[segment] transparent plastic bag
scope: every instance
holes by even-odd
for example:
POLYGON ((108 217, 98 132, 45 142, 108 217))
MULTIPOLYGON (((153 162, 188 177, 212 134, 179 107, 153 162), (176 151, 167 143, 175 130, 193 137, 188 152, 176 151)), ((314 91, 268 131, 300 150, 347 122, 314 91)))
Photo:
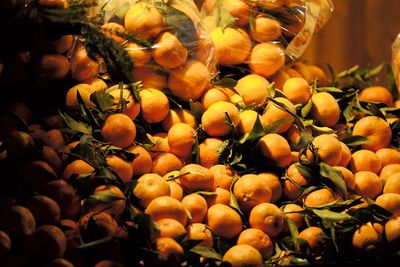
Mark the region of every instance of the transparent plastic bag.
POLYGON ((293 61, 301 56, 307 47, 314 32, 320 30, 328 20, 334 10, 331 0, 213 0, 205 0, 201 10, 203 26, 210 34, 215 44, 218 63, 229 66, 243 64, 247 64, 250 70, 265 77, 269 77, 276 73, 286 62, 293 61))
POLYGON ((392 45, 392 66, 395 82, 396 83, 399 94, 400 94, 400 34, 399 34, 392 45))

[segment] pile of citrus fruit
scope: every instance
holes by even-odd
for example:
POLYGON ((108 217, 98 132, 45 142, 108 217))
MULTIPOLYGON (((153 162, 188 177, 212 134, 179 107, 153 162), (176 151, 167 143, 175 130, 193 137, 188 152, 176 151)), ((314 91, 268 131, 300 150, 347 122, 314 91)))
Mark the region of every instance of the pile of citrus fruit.
MULTIPOLYGON (((284 65, 284 61, 269 74, 259 73, 249 64, 251 70, 232 72, 225 76, 215 71, 212 44, 206 32, 196 27, 199 18, 191 1, 121 1, 121 13, 108 6, 112 14, 107 23, 101 23, 100 32, 126 53, 116 60, 93 60, 87 40, 66 35, 51 44, 53 56, 41 57, 39 69, 47 81, 59 80, 67 86, 59 92, 64 101, 56 112, 45 114, 35 107, 16 100, 5 100, 0 117, 0 167, 2 184, 0 200, 0 266, 257 266, 326 263, 355 263, 365 259, 399 261, 400 241, 400 101, 393 81, 387 86, 371 85, 385 64, 372 69, 356 67, 328 75, 319 67, 300 62, 284 65), (132 58, 129 78, 119 66, 125 54, 132 58), (118 69, 126 81, 118 83, 118 69), (186 36, 177 25, 188 27, 186 36), (67 61, 63 73, 57 68, 67 61)), ((240 54, 221 50, 215 37, 219 34, 246 34, 231 26, 211 35, 219 64, 236 65, 244 62, 222 62, 221 58, 233 59, 240 54)), ((296 1, 263 0, 255 2, 287 8, 296 1)), ((49 1, 38 1, 43 6, 58 10, 68 10, 68 5, 49 1)), ((225 1, 253 7, 252 1, 225 1)))

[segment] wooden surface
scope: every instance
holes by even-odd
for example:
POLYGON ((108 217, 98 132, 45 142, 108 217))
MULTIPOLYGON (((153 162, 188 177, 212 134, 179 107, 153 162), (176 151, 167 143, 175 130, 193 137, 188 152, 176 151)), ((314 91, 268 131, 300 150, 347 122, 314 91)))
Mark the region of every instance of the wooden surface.
POLYGON ((331 19, 320 32, 315 35, 303 57, 313 63, 323 67, 329 62, 333 66, 335 70, 339 71, 357 64, 361 66, 375 66, 386 60, 389 61, 391 57, 391 45, 395 38, 400 32, 400 0, 332 0, 335 6, 335 10, 331 19))

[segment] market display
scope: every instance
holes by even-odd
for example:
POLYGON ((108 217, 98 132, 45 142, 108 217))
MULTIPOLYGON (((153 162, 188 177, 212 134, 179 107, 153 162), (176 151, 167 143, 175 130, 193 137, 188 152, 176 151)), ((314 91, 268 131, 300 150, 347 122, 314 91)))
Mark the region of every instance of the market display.
POLYGON ((4 3, 0 14, 19 30, 30 24, 39 36, 26 35, 13 38, 10 46, 2 45, 0 60, 4 65, 0 70, 0 169, 2 184, 0 191, 0 266, 205 266, 272 266, 305 264, 398 263, 400 247, 400 102, 398 98, 400 57, 399 40, 394 41, 392 62, 369 69, 357 66, 337 73, 324 73, 323 69, 299 59, 314 33, 322 28, 334 10, 330 0, 207 0, 198 4, 200 13, 192 0, 146 0, 52 1, 41 0, 4 3), (388 83, 376 83, 375 77, 387 69, 388 83))

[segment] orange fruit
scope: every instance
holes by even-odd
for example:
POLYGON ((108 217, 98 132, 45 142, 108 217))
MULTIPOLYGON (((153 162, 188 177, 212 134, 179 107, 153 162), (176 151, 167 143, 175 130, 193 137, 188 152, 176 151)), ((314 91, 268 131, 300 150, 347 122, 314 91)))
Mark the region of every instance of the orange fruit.
POLYGON ((270 236, 270 237, 274 237, 280 234, 284 227, 285 221, 285 216, 281 210, 275 205, 271 203, 261 203, 256 206, 251 210, 249 218, 250 227, 259 229, 270 236))
POLYGON ((133 191, 134 196, 139 199, 139 204, 143 207, 147 207, 153 199, 162 196, 170 196, 170 187, 168 183, 159 175, 154 173, 148 173, 143 175, 137 180, 137 183, 133 191))
POLYGON ((101 131, 101 136, 106 142, 110 142, 114 146, 125 148, 132 144, 135 139, 136 135, 136 127, 134 123, 131 118, 124 114, 118 113, 120 114, 115 114, 108 116, 103 125, 101 131))
MULTIPOLYGON (((281 9, 285 4, 285 0, 262 0, 257 2, 257 4, 263 8, 269 10, 267 9, 274 10, 281 9)), ((245 0, 248 1, 250 0, 245 0)))
POLYGON ((157 238, 155 242, 155 248, 158 254, 161 258, 162 259, 166 261, 169 260, 174 259, 184 254, 183 248, 172 238, 164 237, 166 238, 157 238))
POLYGON ((289 78, 284 84, 282 90, 286 97, 294 104, 305 104, 310 100, 311 96, 311 89, 307 81, 303 78, 289 78))
POLYGON ((244 1, 238 0, 223 0, 222 3, 222 7, 226 10, 235 18, 235 22, 237 25, 244 26, 248 24, 250 11, 249 7, 244 1))
POLYGON ((400 194, 394 193, 384 193, 376 198, 375 203, 385 209, 392 213, 396 216, 400 216, 400 194))
POLYGON ((395 173, 400 173, 400 164, 391 164, 384 166, 381 170, 380 174, 380 178, 383 180, 385 180, 391 175, 395 173))
POLYGON ((301 206, 300 206, 296 204, 290 203, 285 205, 284 204, 283 211, 287 219, 289 219, 294 222, 295 225, 299 228, 303 227, 305 221, 304 220, 304 215, 300 212, 304 210, 301 206))
POLYGON ((124 26, 114 22, 109 22, 102 25, 101 28, 102 33, 108 38, 118 43, 123 43, 125 40, 122 36, 127 33, 126 32, 124 26))
POLYGON ((134 42, 127 42, 124 46, 124 48, 128 55, 129 55, 133 62, 133 67, 136 68, 145 66, 150 60, 152 55, 151 54, 148 47, 144 47, 134 42))
POLYGON ((9 236, 6 232, 0 230, 0 258, 3 259, 10 253, 11 247, 11 240, 9 236))
POLYGON ((64 254, 66 250, 67 244, 67 240, 64 234, 61 229, 53 225, 43 225, 35 230, 35 232, 27 238, 25 245, 27 254, 32 258, 36 259, 40 261, 49 261, 57 258, 61 258, 64 254))
POLYGON ((167 75, 164 74, 159 71, 156 71, 159 69, 149 66, 145 66, 141 67, 136 67, 132 69, 132 75, 134 80, 137 81, 141 81, 143 88, 152 88, 162 90, 168 87, 167 82, 167 75))
MULTIPOLYGON (((290 128, 293 123, 294 119, 292 115, 286 111, 277 106, 276 104, 271 101, 270 100, 265 108, 261 117, 261 121, 264 127, 266 127, 281 120, 285 119, 289 119, 289 121, 282 124, 280 126, 276 131, 278 133, 282 133, 286 132, 290 128)), ((275 97, 274 100, 284 105, 291 111, 294 113, 296 112, 296 108, 291 101, 283 97, 275 97)))
POLYGON ((93 77, 86 80, 83 80, 82 83, 90 85, 95 90, 93 91, 97 91, 106 90, 108 87, 107 83, 102 79, 95 77, 93 77))
POLYGON ((150 154, 146 149, 139 145, 134 145, 127 148, 125 149, 129 152, 137 155, 133 160, 131 163, 131 166, 133 170, 133 176, 136 176, 144 174, 150 172, 152 168, 153 162, 152 164, 152 159, 150 154))
POLYGON ((187 237, 188 240, 201 240, 201 242, 196 246, 199 246, 212 247, 214 242, 213 241, 213 236, 212 232, 208 229, 206 225, 201 223, 193 223, 191 224, 190 224, 186 227, 187 237))
POLYGON ((326 86, 328 82, 328 79, 324 71, 320 68, 316 66, 310 65, 307 66, 307 67, 313 78, 313 80, 317 80, 320 87, 321 86, 326 86))
POLYGON ((382 168, 388 165, 393 164, 400 164, 400 151, 394 148, 381 148, 375 152, 376 155, 379 159, 381 163, 382 167, 382 168))
POLYGON ((349 169, 354 173, 358 172, 359 171, 370 171, 378 175, 381 169, 381 163, 379 159, 373 151, 362 149, 357 151, 352 154, 351 159, 349 163, 349 169))
POLYGON ((167 181, 170 188, 170 196, 180 201, 183 199, 183 187, 182 189, 181 185, 174 181, 167 181))
POLYGON ((213 104, 217 102, 222 101, 229 102, 230 100, 230 96, 231 96, 233 92, 232 92, 228 89, 227 89, 220 87, 213 87, 204 92, 201 98, 201 102, 203 106, 204 109, 206 110, 213 104))
POLYGON ((278 45, 270 43, 260 43, 254 46, 247 61, 251 71, 264 77, 268 77, 276 73, 280 68, 284 66, 285 60, 285 53, 283 49, 278 45))
POLYGON ((235 183, 233 187, 233 193, 242 211, 246 213, 251 211, 254 207, 261 203, 268 202, 270 201, 272 196, 272 192, 268 182, 263 176, 259 176, 254 174, 246 174, 239 178, 235 183))
POLYGON ((169 218, 174 219, 181 223, 185 227, 187 220, 187 215, 186 211, 181 203, 177 200, 169 196, 160 196, 153 199, 148 205, 144 213, 151 215, 152 219, 155 221, 162 219, 169 218))
POLYGON ((65 0, 39 0, 38 3, 39 5, 54 8, 65 9, 69 7, 69 2, 65 0))
POLYGON ((121 113, 122 113, 128 116, 133 120, 139 115, 141 106, 140 107, 140 103, 136 102, 133 97, 129 89, 122 89, 122 92, 120 89, 110 90, 109 94, 113 96, 116 107, 122 107, 121 113), (121 94, 122 96, 126 106, 124 107, 120 106, 121 102, 121 98, 120 100, 121 94))
POLYGON ((209 137, 199 144, 198 148, 199 154, 199 162, 203 167, 210 168, 218 163, 218 150, 222 144, 223 142, 221 139, 213 137, 209 137))
POLYGON ((299 233, 298 238, 304 239, 306 241, 310 248, 314 255, 315 254, 321 254, 321 253, 326 245, 326 237, 324 234, 322 228, 312 226, 305 229, 299 233))
POLYGON ((304 78, 300 73, 292 68, 286 68, 285 71, 289 76, 291 78, 304 78))
POLYGON ((289 144, 285 138, 278 134, 273 133, 271 134, 266 134, 259 140, 257 145, 262 154, 267 161, 271 161, 279 167, 286 167, 290 164, 291 160, 291 150, 289 144))
POLYGON ((191 217, 190 221, 192 222, 190 223, 202 223, 206 215, 208 207, 207 203, 204 197, 203 197, 199 194, 193 193, 188 195, 187 195, 183 198, 181 202, 183 207, 190 213, 191 217))
POLYGON ((321 92, 314 94, 311 98, 312 104, 311 113, 311 117, 319 122, 323 126, 331 127, 338 123, 341 113, 340 108, 335 98, 330 94, 326 92, 321 92))
POLYGON ((36 223, 33 215, 30 210, 22 206, 15 205, 4 209, 0 213, 0 228, 8 234, 12 240, 26 237, 30 235, 35 231, 36 227, 36 223))
POLYGON ((398 244, 400 240, 400 217, 398 216, 396 217, 395 217, 386 222, 384 229, 386 240, 391 244, 398 244))
POLYGON ((263 259, 267 259, 272 255, 274 247, 272 242, 269 236, 262 231, 258 229, 252 228, 248 228, 241 232, 237 240, 237 245, 243 245, 241 244, 249 245, 258 250, 262 256, 263 259))
POLYGON ((220 204, 216 204, 208 208, 206 216, 206 223, 208 227, 214 235, 225 238, 229 239, 235 237, 241 232, 242 228, 242 221, 240 216, 235 210, 230 207, 226 205, 220 204))
POLYGON ((124 266, 120 263, 116 261, 110 260, 104 260, 99 262, 93 267, 122 267, 124 266))
POLYGON ((182 161, 174 154, 166 152, 167 153, 163 153, 159 154, 153 158, 152 168, 151 172, 159 174, 161 176, 163 176, 168 173, 174 170, 179 170, 183 165, 182 161))
POLYGON ((160 13, 152 4, 145 2, 138 2, 131 6, 128 10, 125 15, 124 21, 125 27, 127 32, 134 34, 139 38, 146 39, 157 36, 164 28, 164 18, 160 13))
MULTIPOLYGON (((337 166, 340 161, 342 157, 342 149, 340 143, 337 138, 327 134, 322 134, 316 137, 315 137, 312 143, 317 149, 316 153, 317 153, 319 160, 331 166, 337 166)), ((310 158, 314 157, 311 153, 309 154, 310 151, 307 151, 307 156, 310 158)))
POLYGON ((383 193, 395 193, 400 194, 400 173, 396 173, 391 175, 386 179, 385 185, 384 183, 383 193))
POLYGON ((235 65, 240 64, 245 62, 250 53, 251 49, 251 41, 246 31, 242 29, 229 27, 222 29, 221 27, 217 27, 210 32, 210 35, 215 47, 216 54, 217 60, 219 64, 228 65, 235 65))
POLYGON ((352 153, 348 146, 344 143, 343 142, 339 142, 341 146, 342 154, 341 160, 339 161, 338 166, 341 166, 346 167, 349 163, 351 159, 352 153))
POLYGON ((60 129, 52 129, 48 131, 47 132, 43 139, 41 139, 42 143, 45 145, 52 147, 56 152, 62 151, 62 150, 65 145, 65 139, 63 133, 60 129))
POLYGON ((70 67, 72 78, 76 80, 81 81, 87 80, 96 76, 98 72, 99 66, 97 62, 90 58, 88 54, 84 45, 80 43, 75 47, 75 48, 72 56, 70 62, 70 67))
POLYGON ((125 182, 129 182, 131 179, 133 175, 133 170, 130 162, 115 155, 111 155, 106 157, 106 162, 109 167, 121 180, 125 182))
POLYGON ((246 244, 239 244, 241 245, 236 245, 232 247, 227 251, 225 253, 223 257, 223 261, 225 262, 229 262, 232 267, 244 267, 248 266, 259 267, 263 266, 263 263, 262 256, 258 250, 251 246, 246 244))
POLYGON ((335 201, 336 199, 334 195, 330 190, 326 188, 322 188, 314 191, 310 193, 305 197, 304 204, 307 207, 316 207, 324 205, 335 201))
POLYGON ((191 99, 195 100, 199 99, 205 90, 209 82, 209 72, 206 66, 202 62, 195 60, 187 60, 183 65, 178 68, 172 69, 169 76, 168 81, 168 87, 174 95, 183 100, 187 101, 191 99))
MULTIPOLYGON (((57 54, 63 54, 72 48, 74 42, 74 38, 73 35, 62 35, 61 37, 55 40, 49 41, 46 42, 45 46, 45 50, 51 52, 53 52, 57 54)), ((67 3, 66 0, 65 3, 67 3)))
POLYGON ((360 135, 365 137, 368 139, 368 143, 362 145, 361 148, 374 151, 374 152, 382 148, 388 147, 390 143, 392 136, 392 132, 390 127, 388 123, 383 119, 379 117, 375 116, 366 116, 355 123, 352 133, 352 135, 360 135))
POLYGON ((216 204, 220 204, 229 205, 230 203, 231 194, 230 191, 220 187, 217 187, 213 193, 212 195, 204 196, 206 200, 209 207, 216 204))
POLYGON ((214 178, 212 172, 208 169, 200 165, 196 164, 187 164, 180 170, 179 175, 180 173, 179 180, 182 186, 189 192, 203 191, 207 191, 212 192, 214 188, 214 178))
POLYGON ((170 148, 170 152, 173 153, 183 159, 187 159, 191 157, 192 148, 195 142, 196 131, 191 127, 187 124, 183 123, 176 123, 169 129, 168 134, 168 143, 170 148))
POLYGON ((286 179, 283 184, 283 192, 285 197, 289 200, 294 200, 298 198, 301 194, 304 191, 299 187, 306 185, 310 183, 300 172, 297 167, 300 163, 292 163, 288 168, 286 174, 291 179, 286 179))
POLYGON ((37 227, 46 224, 57 224, 60 222, 61 212, 60 208, 57 202, 50 198, 46 196, 42 195, 36 195, 28 200, 25 206, 28 208, 34 217, 37 227))
POLYGON ((157 233, 157 237, 165 238, 166 237, 172 238, 176 238, 185 234, 186 234, 186 232, 185 228, 181 223, 174 219, 168 218, 163 218, 165 219, 160 219, 155 222, 158 227, 159 231, 157 233))
POLYGON ((68 164, 65 168, 62 175, 63 179, 67 180, 68 181, 72 176, 77 175, 75 176, 90 174, 94 173, 95 170, 91 165, 84 161, 80 159, 77 159, 68 164))
POLYGON ((260 42, 265 42, 272 41, 277 39, 281 36, 282 32, 280 23, 278 21, 268 17, 259 15, 254 20, 253 25, 249 30, 249 34, 251 38, 255 41, 260 42))
POLYGON ((77 93, 78 91, 81 96, 83 100, 83 101, 88 107, 92 108, 94 107, 94 103, 90 100, 90 96, 95 90, 92 86, 84 83, 81 83, 69 89, 66 95, 66 107, 69 108, 74 108, 78 106, 78 102, 77 93))
POLYGON ((241 111, 239 117, 240 117, 240 121, 237 128, 240 133, 244 135, 244 134, 249 133, 251 132, 254 126, 258 116, 261 122, 261 117, 256 111, 249 109, 250 110, 245 110, 241 111))
POLYGON ((37 69, 38 76, 42 79, 51 80, 57 80, 62 79, 67 76, 68 73, 70 69, 70 64, 68 60, 64 55, 54 54, 45 54, 40 58, 37 69))
POLYGON ((92 241, 111 236, 115 234, 117 230, 118 226, 116 221, 109 213, 96 211, 97 212, 90 212, 83 215, 79 221, 79 230, 82 235, 83 240, 88 241, 92 241))
POLYGON ((169 105, 169 101, 166 95, 162 91, 155 89, 147 88, 139 91, 139 100, 141 108, 141 112, 143 117, 146 122, 150 123, 154 123, 161 122, 167 115, 170 109, 169 105))
POLYGON ((171 31, 166 31, 159 34, 153 43, 152 56, 155 61, 164 68, 169 69, 176 68, 184 64, 188 56, 188 52, 184 45, 180 41, 171 31))
POLYGON ((368 225, 363 225, 355 231, 353 235, 352 242, 353 247, 356 251, 370 254, 371 253, 375 253, 379 250, 383 248, 383 241, 381 235, 372 226, 368 225))
POLYGON ((353 172, 352 172, 348 169, 344 167, 340 166, 334 166, 332 167, 340 171, 342 175, 344 182, 345 180, 346 187, 350 189, 354 189, 355 187, 355 178, 353 172))
POLYGON ((149 139, 153 142, 154 145, 149 152, 150 152, 152 158, 153 158, 160 154, 170 152, 170 148, 168 142, 168 133, 157 133, 152 136, 148 134, 149 139))
POLYGON ((260 105, 264 103, 269 95, 268 88, 270 84, 265 78, 257 74, 249 74, 239 79, 235 87, 235 91, 238 92, 243 99, 245 105, 250 105, 255 104, 260 105))
POLYGON ((103 191, 107 191, 120 198, 121 199, 117 199, 105 202, 100 202, 93 205, 88 205, 88 210, 93 211, 103 211, 112 215, 113 217, 118 218, 121 216, 125 209, 126 203, 126 198, 123 192, 117 187, 113 185, 101 185, 97 187, 96 187, 94 191, 94 194, 99 193, 103 191))
POLYGON ((383 186, 381 181, 379 177, 374 173, 369 171, 361 171, 354 174, 355 178, 355 187, 354 189, 359 195, 371 198, 371 199, 375 199, 378 195, 382 193, 383 186))
POLYGON ((283 87, 286 81, 292 77, 285 71, 281 69, 282 70, 278 70, 276 74, 270 78, 270 81, 275 83, 275 87, 278 89, 283 90, 283 87))
POLYGON ((273 203, 277 202, 281 197, 282 195, 282 186, 279 178, 275 173, 269 172, 263 172, 258 174, 258 176, 260 176, 267 181, 268 184, 272 192, 272 194, 270 202, 273 203))
POLYGON ((313 76, 306 65, 303 63, 299 62, 295 62, 292 67, 295 70, 310 84, 313 82, 313 76))
POLYGON ((232 126, 227 124, 226 123, 227 116, 229 117, 231 122, 232 122, 233 126, 237 126, 240 120, 240 114, 238 108, 234 104, 227 102, 223 101, 219 101, 211 105, 203 114, 201 120, 202 127, 206 131, 208 135, 213 136, 222 136, 226 135, 231 132, 232 126))
POLYGON ((162 122, 163 129, 166 131, 170 131, 169 130, 174 124, 179 123, 183 123, 187 124, 194 129, 196 129, 197 125, 196 119, 195 118, 193 114, 189 110, 185 109, 170 109, 167 115, 162 122))
POLYGON ((210 170, 213 174, 214 178, 214 186, 215 188, 220 187, 224 189, 229 190, 232 183, 233 178, 233 174, 230 168, 227 166, 220 164, 218 164, 211 167, 210 170))
POLYGON ((390 107, 394 106, 393 105, 393 97, 389 89, 386 88, 381 86, 373 86, 362 89, 359 94, 359 99, 363 101, 370 102, 376 102, 383 103, 390 107))

